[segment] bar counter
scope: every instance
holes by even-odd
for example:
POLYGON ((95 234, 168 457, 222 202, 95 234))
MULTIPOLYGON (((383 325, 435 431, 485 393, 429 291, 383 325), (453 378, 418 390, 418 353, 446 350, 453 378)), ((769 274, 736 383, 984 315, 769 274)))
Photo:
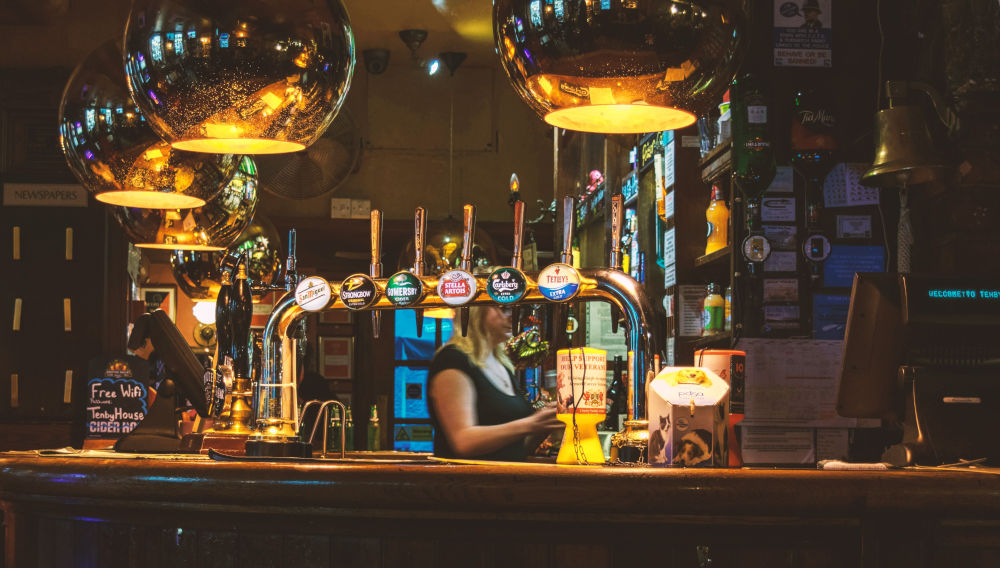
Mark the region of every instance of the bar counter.
POLYGON ((653 558, 665 566, 698 566, 699 551, 717 566, 997 566, 1000 562, 1000 477, 993 471, 827 471, 784 469, 662 469, 623 467, 445 463, 428 460, 410 463, 222 462, 193 458, 66 457, 0 453, 0 489, 6 533, 4 548, 7 566, 441 566, 622 566, 653 558))

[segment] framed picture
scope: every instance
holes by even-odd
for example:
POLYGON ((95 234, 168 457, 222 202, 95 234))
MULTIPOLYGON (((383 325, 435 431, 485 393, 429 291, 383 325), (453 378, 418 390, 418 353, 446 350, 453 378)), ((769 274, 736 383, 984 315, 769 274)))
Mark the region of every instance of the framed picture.
POLYGON ((140 299, 145 303, 145 312, 150 313, 159 308, 165 311, 172 321, 176 323, 177 299, 177 293, 176 286, 172 285, 154 285, 139 288, 140 299))
POLYGON ((319 313, 319 324, 351 324, 353 313, 344 309, 338 309, 336 310, 327 310, 319 313))
POLYGON ((318 371, 325 379, 349 380, 353 378, 353 337, 336 337, 322 336, 317 339, 319 344, 318 371))

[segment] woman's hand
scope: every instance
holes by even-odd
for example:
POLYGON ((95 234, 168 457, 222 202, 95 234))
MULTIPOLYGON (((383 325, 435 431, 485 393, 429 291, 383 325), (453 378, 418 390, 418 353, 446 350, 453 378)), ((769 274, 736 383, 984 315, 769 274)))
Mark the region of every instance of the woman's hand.
POLYGON ((556 418, 557 410, 555 402, 550 402, 541 408, 535 411, 532 415, 527 418, 531 433, 548 433, 561 430, 566 426, 556 418))

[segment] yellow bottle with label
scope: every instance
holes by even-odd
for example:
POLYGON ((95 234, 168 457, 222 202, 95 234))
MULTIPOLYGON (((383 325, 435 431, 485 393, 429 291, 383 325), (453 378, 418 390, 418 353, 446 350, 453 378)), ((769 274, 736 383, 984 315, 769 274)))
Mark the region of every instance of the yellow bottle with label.
POLYGON ((597 432, 597 425, 605 421, 606 415, 606 351, 599 349, 583 347, 557 350, 557 419, 566 424, 563 440, 556 460, 558 464, 604 464, 604 453, 597 432))
POLYGON ((712 188, 710 204, 706 211, 707 227, 707 241, 705 255, 710 254, 727 246, 728 242, 728 226, 730 214, 723 195, 721 188, 718 184, 714 184, 712 188))

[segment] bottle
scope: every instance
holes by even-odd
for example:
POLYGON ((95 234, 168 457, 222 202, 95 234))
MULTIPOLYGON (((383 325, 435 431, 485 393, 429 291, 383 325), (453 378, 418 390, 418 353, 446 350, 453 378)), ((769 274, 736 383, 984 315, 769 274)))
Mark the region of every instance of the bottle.
POLYGON ((832 103, 820 91, 810 88, 803 88, 796 92, 794 99, 794 115, 791 128, 792 163, 807 179, 813 187, 821 187, 821 183, 833 165, 833 152, 837 147, 835 135, 836 119, 832 109, 832 103))
POLYGON ((333 405, 328 407, 330 415, 327 427, 327 439, 326 452, 339 452, 340 448, 340 435, 342 424, 339 407, 333 405))
POLYGON ((219 291, 216 301, 216 355, 214 361, 213 388, 211 404, 213 416, 219 416, 225 404, 225 396, 231 385, 226 383, 231 376, 232 362, 232 325, 228 305, 232 291, 231 273, 223 266, 219 291))
POLYGON ((622 375, 623 374, 622 359, 620 356, 615 356, 613 366, 612 381, 606 395, 606 400, 608 404, 607 415, 604 424, 604 429, 609 431, 618 432, 622 430, 627 416, 627 394, 622 375))
POLYGON ((345 432, 345 451, 351 451, 354 449, 354 427, 352 417, 352 412, 349 405, 346 409, 346 416, 344 424, 345 432))
POLYGON ((718 106, 719 110, 719 117, 717 121, 717 137, 716 145, 721 145, 731 137, 732 118, 731 105, 731 91, 727 90, 724 94, 722 103, 718 106))
POLYGON ((715 283, 709 283, 706 288, 707 294, 704 301, 703 308, 703 321, 702 336, 709 336, 724 333, 725 305, 725 301, 721 293, 721 287, 715 283))
POLYGON ((660 219, 665 222, 667 221, 666 209, 665 205, 666 201, 665 194, 666 196, 666 172, 665 153, 658 151, 653 155, 654 167, 655 199, 657 212, 660 219))
POLYGON ((370 416, 367 429, 367 447, 368 451, 378 451, 381 449, 380 430, 380 425, 376 405, 371 405, 370 416))
POLYGON ((724 302, 725 300, 724 313, 724 330, 729 333, 732 329, 732 310, 731 306, 732 296, 732 286, 727 286, 725 290, 725 295, 724 302))
POLYGON ((706 211, 707 227, 707 241, 705 253, 706 255, 726 247, 728 243, 728 234, 729 212, 721 187, 717 184, 713 184, 711 192, 710 203, 706 211))
POLYGON ((775 161, 769 133, 767 100, 760 81, 754 74, 744 73, 732 83, 733 109, 733 174, 739 188, 748 199, 756 198, 769 187, 774 178, 776 171, 775 161))
POLYGON ((251 344, 250 329, 253 309, 252 304, 252 292, 247 277, 247 258, 243 256, 239 259, 237 278, 230 295, 229 310, 232 326, 232 354, 234 374, 236 378, 250 378, 251 344))

